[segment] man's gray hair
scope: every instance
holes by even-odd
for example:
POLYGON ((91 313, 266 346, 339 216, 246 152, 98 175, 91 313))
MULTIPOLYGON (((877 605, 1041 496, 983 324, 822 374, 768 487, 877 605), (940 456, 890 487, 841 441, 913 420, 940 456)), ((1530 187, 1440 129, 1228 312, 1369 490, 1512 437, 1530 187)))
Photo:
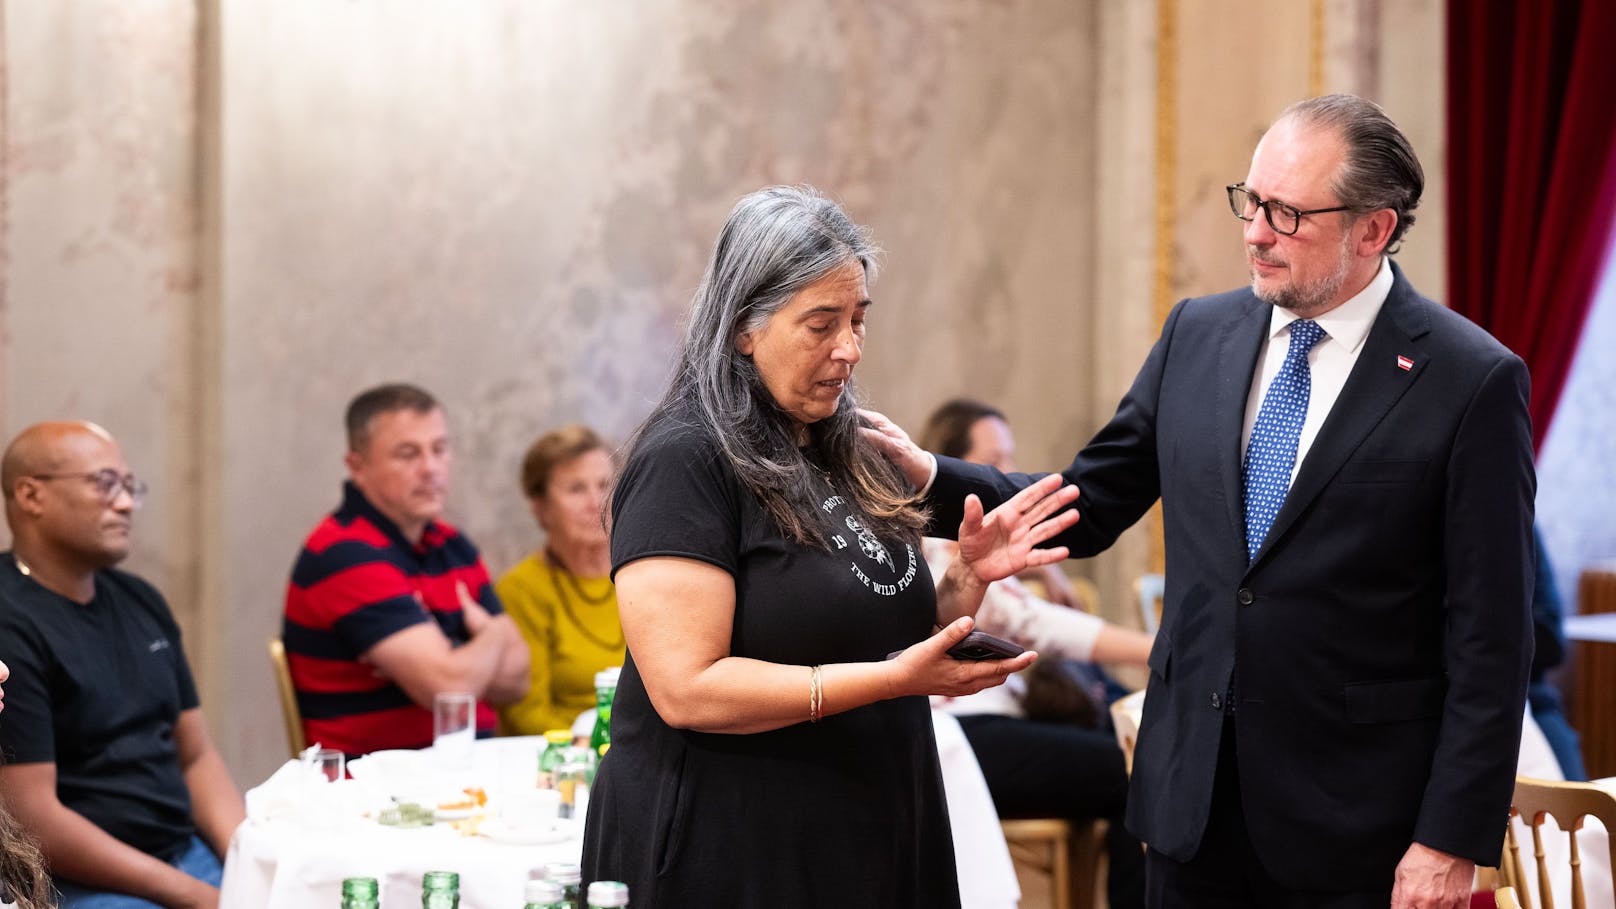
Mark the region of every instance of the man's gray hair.
POLYGON ((1332 94, 1297 102, 1282 112, 1280 120, 1291 118, 1303 125, 1332 129, 1346 143, 1346 160, 1334 177, 1332 189, 1342 204, 1359 213, 1387 208, 1395 212, 1397 221, 1384 250, 1388 255, 1396 252, 1404 235, 1416 220, 1413 211, 1419 205, 1424 185, 1423 169, 1408 139, 1379 105, 1351 94, 1332 94))
POLYGON ((819 464, 816 468, 799 445, 800 425, 772 399, 753 360, 735 347, 739 335, 760 330, 797 292, 853 262, 862 266, 867 282, 875 277, 878 251, 867 231, 852 222, 839 206, 808 187, 774 186, 747 195, 735 205, 719 235, 711 261, 693 299, 677 370, 666 396, 635 436, 674 413, 700 424, 722 449, 742 482, 757 495, 786 535, 810 546, 824 546, 818 506, 825 484, 821 469, 881 536, 912 535, 925 522, 912 494, 874 448, 860 437, 854 387, 850 379, 833 415, 808 426, 808 447, 819 464))

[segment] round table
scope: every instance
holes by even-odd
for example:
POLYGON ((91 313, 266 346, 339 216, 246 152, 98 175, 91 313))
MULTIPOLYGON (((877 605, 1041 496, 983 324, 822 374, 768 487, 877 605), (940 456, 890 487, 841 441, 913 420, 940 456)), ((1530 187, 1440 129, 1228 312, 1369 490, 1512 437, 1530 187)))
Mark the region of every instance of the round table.
MULTIPOLYGON (((224 909, 315 909, 340 905, 341 880, 348 877, 374 877, 379 881, 383 909, 419 906, 422 874, 436 869, 459 873, 462 909, 508 909, 523 905, 524 888, 531 872, 550 862, 578 862, 581 854, 582 818, 575 822, 575 835, 561 841, 537 845, 510 845, 481 836, 463 835, 446 822, 418 828, 389 828, 353 812, 315 825, 297 816, 251 817, 236 830, 226 858, 220 905, 224 909)), ((473 752, 474 766, 455 775, 484 781, 494 808, 500 784, 510 785, 516 769, 535 768, 542 738, 509 738, 478 741, 473 752)))

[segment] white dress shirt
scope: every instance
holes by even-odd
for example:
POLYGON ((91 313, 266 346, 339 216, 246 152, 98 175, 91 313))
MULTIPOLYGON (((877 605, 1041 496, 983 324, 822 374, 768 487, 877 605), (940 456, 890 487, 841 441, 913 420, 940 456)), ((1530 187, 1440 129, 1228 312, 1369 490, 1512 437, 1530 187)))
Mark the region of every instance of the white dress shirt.
MULTIPOLYGON (((1308 353, 1311 378, 1310 400, 1291 473, 1292 483, 1319 431, 1337 399, 1357 359, 1367 335, 1393 284, 1393 276, 1386 257, 1382 257, 1379 271, 1363 290, 1340 305, 1313 320, 1326 334, 1308 353)), ((1289 349, 1291 324, 1298 318, 1289 311, 1274 306, 1269 331, 1257 360, 1257 367, 1248 397, 1241 439, 1242 460, 1267 389, 1282 366, 1289 349)))

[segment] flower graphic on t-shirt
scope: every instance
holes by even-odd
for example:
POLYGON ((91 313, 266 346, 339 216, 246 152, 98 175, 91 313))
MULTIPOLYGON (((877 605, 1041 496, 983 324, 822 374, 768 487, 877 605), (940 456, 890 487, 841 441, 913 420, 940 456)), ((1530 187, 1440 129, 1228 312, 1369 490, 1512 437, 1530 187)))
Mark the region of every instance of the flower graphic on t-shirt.
POLYGON ((865 556, 879 564, 886 565, 891 569, 895 570, 895 565, 886 547, 853 516, 849 515, 845 519, 845 524, 857 536, 861 550, 865 556))

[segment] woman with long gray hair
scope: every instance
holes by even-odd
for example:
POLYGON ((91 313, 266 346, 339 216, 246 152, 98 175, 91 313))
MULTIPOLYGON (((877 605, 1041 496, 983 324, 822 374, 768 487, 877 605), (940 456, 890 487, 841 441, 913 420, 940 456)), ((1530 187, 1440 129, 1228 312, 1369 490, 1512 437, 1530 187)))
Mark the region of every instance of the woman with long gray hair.
POLYGON ((808 189, 775 187, 746 196, 732 210, 693 303, 679 364, 667 394, 635 436, 613 498, 611 555, 628 655, 615 697, 611 750, 601 766, 589 808, 584 847, 585 878, 626 881, 636 906, 948 908, 960 903, 926 694, 971 694, 1030 664, 1033 655, 983 663, 952 659, 946 652, 967 634, 987 583, 1066 554, 1032 547, 1071 524, 1076 489, 1045 481, 985 516, 973 499, 960 528, 960 555, 935 588, 918 546, 927 518, 913 491, 862 435, 851 379, 863 347, 876 249, 838 206, 808 189))

